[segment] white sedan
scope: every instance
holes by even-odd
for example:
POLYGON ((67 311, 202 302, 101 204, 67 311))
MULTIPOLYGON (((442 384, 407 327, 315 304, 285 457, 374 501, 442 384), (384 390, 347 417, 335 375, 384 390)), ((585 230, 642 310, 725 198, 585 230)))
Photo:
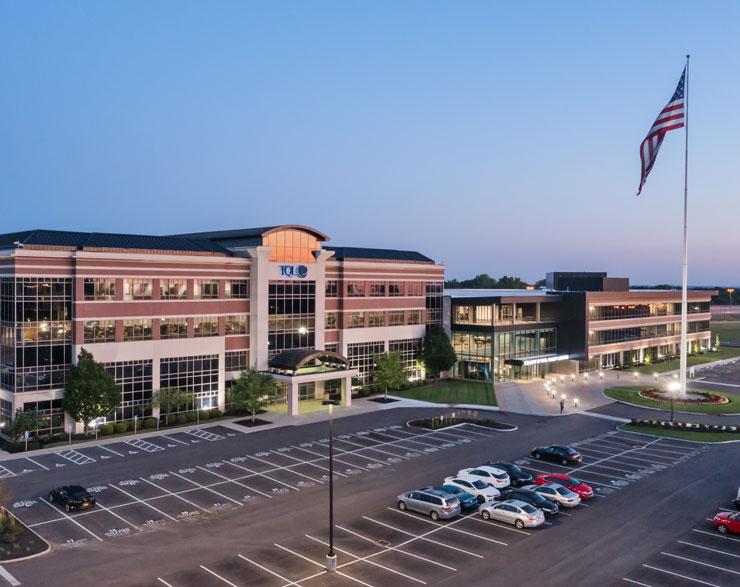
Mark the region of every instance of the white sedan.
POLYGON ((562 485, 551 483, 546 483, 542 485, 530 485, 523 488, 537 492, 546 498, 565 507, 575 507, 581 503, 581 499, 579 495, 562 485))
POLYGON ((444 485, 452 485, 459 488, 476 497, 480 503, 496 500, 500 495, 500 492, 478 477, 467 475, 458 475, 445 478, 444 485))
POLYGON ((510 486, 510 477, 506 471, 497 467, 489 465, 484 465, 474 468, 469 468, 463 469, 458 472, 458 475, 470 475, 478 477, 496 489, 501 489, 510 486))

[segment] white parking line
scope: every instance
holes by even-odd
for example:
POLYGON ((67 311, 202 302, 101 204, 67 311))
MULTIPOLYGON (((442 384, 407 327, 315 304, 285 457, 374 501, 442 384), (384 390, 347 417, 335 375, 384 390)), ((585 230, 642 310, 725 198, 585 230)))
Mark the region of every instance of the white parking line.
MULTIPOLYGON (((413 533, 396 527, 390 524, 365 516, 362 517, 369 521, 393 530, 405 535, 412 536, 414 540, 417 539, 424 541, 430 542, 439 546, 467 554, 479 558, 485 558, 481 555, 465 550, 461 548, 446 544, 426 537, 426 535, 418 535, 413 533)), ((409 543, 407 542, 402 544, 409 543)), ((399 548, 400 546, 395 547, 399 548)))
POLYGON ((45 470, 49 470, 48 467, 45 466, 40 463, 39 463, 28 457, 24 457, 27 458, 25 459, 38 466, 45 470))
POLYGON ((246 557, 241 554, 238 554, 239 557, 257 567, 273 575, 286 582, 286 585, 296 586, 300 587, 299 584, 284 577, 275 572, 268 568, 246 557))
MULTIPOLYGON (((414 519, 437 526, 441 528, 445 528, 453 531, 504 546, 508 546, 507 543, 484 536, 458 528, 452 526, 452 524, 443 524, 422 518, 416 516, 407 512, 402 511, 396 508, 387 507, 387 509, 402 515, 408 516, 414 519)), ((465 517, 460 519, 466 519, 465 517)))
POLYGON ((151 481, 146 479, 143 476, 138 478, 161 490, 172 496, 176 497, 181 500, 205 512, 209 511, 208 510, 186 499, 180 495, 172 492, 156 484, 151 481))
MULTIPOLYGON (((326 565, 317 562, 301 554, 275 543, 274 545, 277 547, 311 563, 322 568, 326 565)), ((338 574, 344 577, 361 584, 367 587, 373 587, 367 583, 366 583, 339 571, 334 571, 338 574)), ((298 582, 302 582, 323 574, 327 572, 324 570, 322 572, 307 578, 302 579, 298 582)))
POLYGON ((523 534, 529 536, 531 535, 531 533, 515 528, 508 527, 503 525, 497 521, 492 519, 487 521, 477 517, 473 514, 471 515, 465 516, 465 519, 468 519, 488 525, 492 525, 499 528, 510 531, 523 534))
POLYGON ((220 440, 225 437, 204 429, 196 429, 194 430, 189 430, 185 431, 185 433, 210 442, 220 440))
POLYGON ((125 455, 116 451, 113 450, 103 445, 99 445, 99 449, 100 448, 107 451, 112 453, 120 457, 124 457, 125 459, 125 455))
MULTIPOLYGON (((365 446, 345 439, 341 439, 337 442, 344 442, 351 445, 359 447, 365 450, 371 450, 390 455, 390 456, 406 460, 408 459, 408 457, 376 448, 379 446, 390 444, 395 444, 395 442, 379 443, 374 446, 365 446)), ((348 452, 358 452, 354 450, 352 451, 345 451, 348 452)), ((335 450, 338 447, 334 446, 335 450)), ((409 450, 407 449, 401 449, 404 450, 409 450)))
POLYGON ((254 476, 261 476, 266 478, 275 483, 283 485, 294 490, 298 491, 298 488, 268 476, 262 473, 257 472, 241 465, 225 460, 221 462, 223 462, 240 469, 244 470, 248 472, 254 476))
POLYGON ((653 586, 643 583, 627 578, 623 578, 622 580, 634 584, 639 585, 643 587, 651 587, 653 586))
MULTIPOLYGON (((296 461, 300 463, 312 466, 320 469, 324 471, 329 471, 329 467, 324 467, 313 462, 300 459, 291 455, 289 455, 284 452, 280 452, 271 449, 271 452, 296 461)), ((357 466, 357 468, 367 471, 365 468, 357 466)), ((347 476, 340 473, 337 473, 341 476, 347 476)))
MULTIPOLYGON (((277 466, 278 469, 287 470, 292 474, 304 477, 310 480, 318 483, 323 485, 323 481, 314 478, 309 476, 290 469, 284 468, 286 467, 277 466)), ((252 459, 262 463, 267 464, 273 467, 276 467, 276 465, 270 462, 263 459, 248 455, 248 457, 252 459)), ((302 462, 305 463, 305 461, 302 462)))
POLYGON ((269 498, 272 498, 273 496, 253 488, 252 487, 235 480, 227 477, 209 469, 202 467, 198 466, 198 468, 213 475, 223 479, 227 481, 227 482, 231 482, 250 490, 254 492, 269 498))
POLYGON ((740 539, 735 538, 723 535, 716 532, 710 532, 703 530, 696 529, 692 529, 692 531, 712 536, 718 538, 735 542, 740 542, 740 539))
POLYGON ((158 582, 159 581, 168 587, 173 587, 173 586, 162 579, 163 578, 157 577, 158 582))
POLYGON ((60 513, 65 517, 81 528, 89 534, 99 541, 103 542, 103 540, 91 531, 85 527, 65 512, 57 508, 50 503, 45 499, 41 496, 40 500, 54 510, 60 513))
POLYGON ((16 474, 3 466, 0 466, 0 479, 3 478, 14 477, 15 475, 16 474))
POLYGON ((151 505, 148 501, 142 500, 135 496, 125 491, 119 487, 110 483, 109 486, 116 489, 140 503, 161 514, 167 517, 176 522, 181 521, 151 505))
MULTIPOLYGON (((414 443, 420 444, 424 446, 438 448, 438 449, 443 448, 440 444, 433 444, 425 442, 411 438, 407 438, 399 437, 388 434, 384 432, 374 432, 372 433, 380 436, 384 436, 395 439, 399 442, 414 443)), ((444 442, 442 439, 438 442, 444 442)), ((452 443, 454 441, 447 441, 452 443)), ((455 441, 454 444, 458 444, 455 441)))
MULTIPOLYGON (((320 459, 315 459, 307 461, 303 461, 304 463, 313 465, 315 460, 322 460, 327 459, 328 461, 328 456, 324 457, 319 453, 312 451, 306 448, 291 445, 292 448, 300 450, 321 457, 320 459)), ((349 466, 355 466, 350 463, 340 460, 334 455, 333 460, 349 466)), ((335 471, 334 473, 343 477, 346 477, 346 475, 342 473, 335 471)))
POLYGON ((693 547, 718 553, 728 556, 736 558, 740 558, 740 555, 726 552, 721 550, 716 549, 680 540, 677 540, 678 543, 693 547))
POLYGON ((660 455, 654 455, 641 451, 641 455, 650 457, 654 460, 643 459, 626 454, 628 451, 621 452, 616 454, 602 450, 587 448, 589 449, 581 450, 581 452, 586 454, 591 453, 597 453, 609 455, 613 457, 618 456, 621 458, 632 458, 649 462, 659 462, 663 464, 675 464, 681 462, 680 460, 660 455), (664 459, 669 462, 658 461, 654 459, 664 459))
POLYGON ((143 440, 138 439, 126 440, 125 443, 136 448, 145 452, 150 453, 166 450, 162 447, 154 444, 143 440))
POLYGON ((13 587, 16 587, 22 584, 11 574, 4 567, 0 566, 0 575, 4 579, 13 587))
POLYGON ((200 567, 201 568, 222 581, 227 584, 233 587, 238 587, 237 585, 228 580, 209 569, 203 565, 199 565, 200 567))
MULTIPOLYGON (((356 560, 340 565, 340 567, 359 562, 364 562, 383 569, 421 584, 426 585, 427 583, 420 579, 411 576, 394 569, 373 561, 369 560, 369 557, 360 557, 346 550, 334 546, 334 550, 356 558, 356 560)), ((313 537, 306 535, 306 536, 315 541, 328 546, 328 543, 325 542, 313 537)))
POLYGON ((192 484, 203 489, 211 492, 223 498, 233 502, 242 507, 243 503, 239 501, 218 492, 193 480, 172 471, 168 472, 176 477, 177 477, 187 481, 192 484))
POLYGON ((171 437, 167 435, 162 434, 161 437, 162 438, 176 442, 182 444, 186 446, 190 446, 191 445, 186 442, 182 441, 171 437))
MULTIPOLYGON (((96 506, 116 517, 125 523, 133 528, 140 530, 139 526, 127 520, 110 509, 97 502, 96 506)), ((87 512, 92 513, 92 509, 87 512)), ((125 505, 131 505, 130 503, 125 505)))
POLYGON ((88 456, 78 452, 74 450, 64 450, 56 452, 57 455, 63 458, 72 462, 77 465, 83 465, 93 463, 97 461, 88 456))
POLYGON ((736 575, 740 575, 740 572, 707 563, 689 558, 665 552, 661 552, 660 554, 671 557, 686 561, 691 563, 708 567, 719 570, 736 575))
MULTIPOLYGON (((415 558, 446 568, 453 571, 457 571, 457 569, 455 568, 421 556, 408 552, 389 547, 379 547, 384 548, 389 551, 394 551, 415 558)), ((377 546, 377 541, 346 528, 340 525, 337 525, 338 528, 348 533, 356 536, 377 546)))
MULTIPOLYGON (((613 489, 618 489, 620 488, 607 484, 601 483, 583 478, 580 474, 579 476, 581 479, 587 481, 587 483, 595 485, 600 485, 605 487, 609 487, 613 489)), ((545 470, 536 468, 528 464, 524 466, 530 470, 544 474, 550 474, 553 472, 545 470)), ((600 475, 612 478, 614 479, 625 480, 624 477, 618 477, 610 475, 602 474, 595 472, 591 471, 585 473, 588 475, 600 475)), ((574 471, 574 469, 570 469, 570 471, 574 471)))
POLYGON ((720 587, 720 586, 697 579, 683 575, 670 571, 649 565, 643 564, 644 567, 661 572, 675 576, 686 580, 695 582, 713 587, 720 587))

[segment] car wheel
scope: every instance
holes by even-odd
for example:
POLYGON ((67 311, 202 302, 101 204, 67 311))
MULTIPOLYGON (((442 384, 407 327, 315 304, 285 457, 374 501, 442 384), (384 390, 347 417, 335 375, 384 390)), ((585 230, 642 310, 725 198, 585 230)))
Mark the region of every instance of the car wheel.
POLYGON ((524 524, 522 520, 518 519, 515 522, 515 526, 520 529, 524 528, 524 524))
POLYGON ((437 521, 439 520, 439 516, 438 512, 437 512, 433 510, 433 511, 430 512, 430 516, 433 521, 437 521))
POLYGON ((65 504, 65 508, 66 512, 71 512, 71 508, 72 509, 70 504, 65 504))
POLYGON ((534 455, 535 459, 540 460, 542 457, 540 453, 535 453, 534 455))
POLYGON ((481 513, 482 518, 485 520, 490 520, 491 516, 491 515, 488 510, 483 510, 481 513))
POLYGON ((724 525, 719 525, 717 528, 717 529, 721 534, 725 534, 728 532, 728 528, 724 525))
POLYGON ((568 464, 568 460, 566 459, 561 459, 561 463, 562 465, 566 465, 568 464))
POLYGON ((399 501, 398 503, 398 507, 401 511, 405 511, 407 510, 407 506, 404 501, 399 501))
POLYGON ((485 502, 485 498, 481 495, 478 495, 477 498, 478 502, 481 504, 485 502))

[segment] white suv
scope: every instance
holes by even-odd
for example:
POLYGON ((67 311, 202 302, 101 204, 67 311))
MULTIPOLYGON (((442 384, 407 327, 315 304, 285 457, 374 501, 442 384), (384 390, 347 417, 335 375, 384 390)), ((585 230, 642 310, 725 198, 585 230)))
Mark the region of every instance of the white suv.
POLYGON ((497 489, 502 489, 510 485, 510 477, 506 471, 497 467, 489 465, 485 465, 474 468, 469 468, 463 469, 458 472, 458 476, 464 474, 478 477, 497 489))

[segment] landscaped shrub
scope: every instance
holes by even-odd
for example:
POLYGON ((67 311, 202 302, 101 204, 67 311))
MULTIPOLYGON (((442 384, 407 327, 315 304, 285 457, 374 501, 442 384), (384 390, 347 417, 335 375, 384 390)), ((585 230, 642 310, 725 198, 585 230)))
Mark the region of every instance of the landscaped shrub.
POLYGON ((119 422, 115 423, 114 428, 115 433, 123 433, 127 431, 128 427, 127 423, 125 422, 119 422))
MULTIPOLYGON (((696 390, 691 390, 691 393, 703 396, 701 399, 689 398, 684 399, 674 398, 673 402, 680 404, 693 404, 697 405, 714 404, 722 404, 729 403, 728 399, 721 395, 709 392, 696 390)), ((660 393, 659 389, 647 389, 649 390, 640 391, 639 395, 644 398, 664 402, 670 402, 670 398, 660 393)))
POLYGON ((737 433, 740 427, 732 425, 709 424, 705 423, 677 422, 672 422, 668 420, 645 419, 631 418, 631 424, 638 426, 666 428, 672 428, 689 431, 707 432, 722 433, 720 432, 733 433, 737 433))
POLYGON ((175 419, 176 424, 180 425, 185 424, 188 422, 188 417, 189 416, 184 413, 180 413, 179 415, 178 413, 175 419))
POLYGON ((114 433, 114 425, 111 423, 107 423, 99 426, 99 434, 103 435, 104 436, 110 435, 114 433))
POLYGON ((150 417, 152 418, 147 418, 145 419, 143 424, 143 428, 148 429, 155 429, 157 426, 157 418, 156 418, 150 417))
POLYGON ((201 410, 200 415, 200 421, 207 420, 210 418, 210 411, 208 410, 201 410))
POLYGON ((211 418, 218 418, 223 416, 223 414, 221 410, 217 408, 215 408, 210 410, 210 414, 211 418))
POLYGON ((186 415, 186 421, 189 422, 195 422, 197 419, 197 414, 194 410, 193 412, 187 412, 186 415))
POLYGON ((140 422, 136 422, 133 420, 131 420, 127 422, 127 430, 132 432, 136 429, 138 429, 142 426, 140 422))

